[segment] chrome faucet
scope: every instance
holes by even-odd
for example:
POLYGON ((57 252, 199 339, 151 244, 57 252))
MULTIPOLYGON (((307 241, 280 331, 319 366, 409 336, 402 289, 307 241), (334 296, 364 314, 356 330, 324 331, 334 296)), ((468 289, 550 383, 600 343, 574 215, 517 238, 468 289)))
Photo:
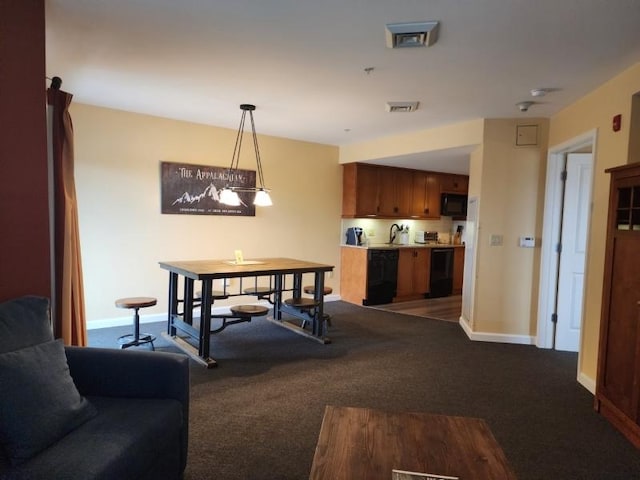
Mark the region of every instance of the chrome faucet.
POLYGON ((389 239, 389 244, 392 244, 394 241, 396 237, 396 233, 394 233, 394 226, 396 230, 396 232, 403 229, 402 228, 400 225, 399 225, 395 223, 393 224, 392 224, 390 228, 389 239))

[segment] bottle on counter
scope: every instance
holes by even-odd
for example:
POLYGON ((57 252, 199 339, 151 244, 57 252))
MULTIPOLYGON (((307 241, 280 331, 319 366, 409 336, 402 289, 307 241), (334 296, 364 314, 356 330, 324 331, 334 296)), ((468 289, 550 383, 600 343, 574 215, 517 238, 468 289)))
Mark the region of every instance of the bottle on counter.
POLYGON ((453 244, 456 245, 461 245, 462 241, 462 234, 463 226, 459 225, 454 235, 453 240, 453 244))

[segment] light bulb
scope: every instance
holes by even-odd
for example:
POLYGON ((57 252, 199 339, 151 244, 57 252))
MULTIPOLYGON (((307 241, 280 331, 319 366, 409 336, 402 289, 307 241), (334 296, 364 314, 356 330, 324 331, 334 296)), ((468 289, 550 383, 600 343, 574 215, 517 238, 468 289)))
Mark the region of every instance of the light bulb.
POLYGON ((220 203, 222 203, 231 206, 240 206, 240 199, 237 193, 228 188, 223 188, 220 193, 220 203))
POLYGON ((261 189, 256 192, 256 194, 254 200, 254 205, 259 206, 272 206, 272 201, 269 194, 266 190, 262 189, 261 189))

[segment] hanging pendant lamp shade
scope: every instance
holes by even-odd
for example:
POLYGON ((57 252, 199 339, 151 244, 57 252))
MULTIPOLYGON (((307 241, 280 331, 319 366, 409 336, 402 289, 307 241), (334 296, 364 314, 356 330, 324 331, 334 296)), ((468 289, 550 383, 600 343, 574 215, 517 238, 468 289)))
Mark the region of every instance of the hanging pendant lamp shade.
POLYGON ((269 194, 269 189, 265 188, 264 183, 264 177, 261 163, 253 114, 256 107, 250 104, 241 104, 240 107, 242 113, 231 163, 227 173, 228 182, 220 193, 220 202, 230 206, 239 206, 241 202, 238 192, 252 192, 256 194, 253 203, 257 206, 272 206, 272 201, 269 194), (236 186, 235 181, 237 174, 244 131, 245 119, 248 111, 252 133, 252 138, 256 157, 257 175, 259 186, 253 188, 236 186))

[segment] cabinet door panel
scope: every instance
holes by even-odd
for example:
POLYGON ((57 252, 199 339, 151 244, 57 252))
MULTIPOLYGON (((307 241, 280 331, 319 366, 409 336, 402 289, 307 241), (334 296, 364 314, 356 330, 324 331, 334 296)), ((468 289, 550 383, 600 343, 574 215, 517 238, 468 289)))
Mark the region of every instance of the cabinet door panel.
POLYGON ((412 216, 425 217, 428 213, 426 202, 427 198, 427 173, 415 171, 413 175, 412 182, 412 191, 411 214, 412 216))
POLYGON ((411 214, 413 186, 413 175, 411 170, 396 170, 394 177, 395 177, 396 196, 395 197, 396 206, 395 211, 396 215, 403 217, 407 217, 411 214))
POLYGON ((637 347, 637 340, 640 333, 639 328, 638 302, 640 298, 640 257, 637 253, 637 234, 625 232, 614 239, 612 262, 614 276, 610 283, 610 298, 608 316, 606 350, 607 354, 601 380, 601 384, 609 399, 613 401, 621 411, 636 421, 638 406, 636 379, 639 373, 636 369, 637 347))
POLYGON ((361 215, 373 215, 377 214, 378 200, 378 168, 366 166, 358 166, 357 175, 356 210, 356 214, 361 215))
POLYGON ((399 251, 398 267, 397 288, 396 297, 402 297, 411 295, 413 291, 413 249, 401 248, 399 251))
POLYGON ((416 253, 414 259, 414 293, 419 294, 423 294, 428 293, 429 289, 430 258, 430 249, 425 248, 415 250, 416 253))
POLYGON ((426 179, 426 218, 438 219, 440 218, 441 198, 441 193, 440 176, 433 174, 429 174, 426 179))
POLYGON ((454 249, 453 280, 453 294, 461 294, 462 292, 463 277, 464 265, 464 257, 465 251, 463 247, 458 247, 454 249))
POLYGON ((420 172, 416 171, 413 175, 412 182, 413 187, 412 189, 411 216, 423 218, 440 219, 440 186, 439 175, 427 172, 420 172))
POLYGON ((441 175, 441 186, 442 192, 455 193, 468 193, 468 177, 463 175, 458 175, 450 174, 448 175, 441 175))

